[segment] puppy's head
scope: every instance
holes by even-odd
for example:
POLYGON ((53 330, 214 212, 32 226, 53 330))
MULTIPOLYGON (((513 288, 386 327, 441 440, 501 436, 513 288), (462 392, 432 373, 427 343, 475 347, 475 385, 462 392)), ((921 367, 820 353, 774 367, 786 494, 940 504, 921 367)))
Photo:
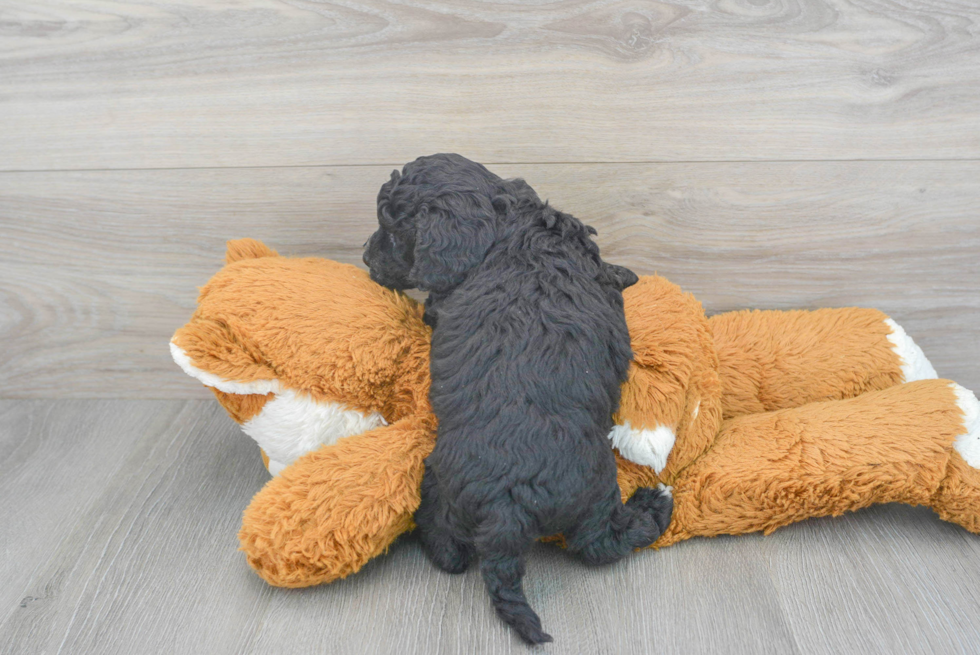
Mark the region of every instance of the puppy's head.
POLYGON ((494 241, 498 214, 506 212, 509 202, 503 199, 504 181, 481 165, 456 154, 439 154, 420 158, 406 165, 401 173, 393 171, 391 178, 380 190, 377 203, 379 228, 367 242, 363 259, 376 282, 393 289, 417 288, 428 291, 447 292, 460 283, 468 271, 479 264, 494 241))
POLYGON ((377 203, 379 228, 366 243, 363 259, 374 281, 389 288, 401 290, 411 288, 445 294, 462 282, 469 271, 480 264, 495 241, 542 228, 561 237, 562 242, 575 245, 597 265, 597 280, 619 291, 637 282, 637 276, 627 269, 601 261, 598 246, 589 238, 597 232, 573 216, 558 211, 542 202, 534 190, 522 179, 503 180, 480 164, 456 154, 438 154, 420 158, 406 165, 401 173, 393 171, 390 180, 381 187, 377 203))

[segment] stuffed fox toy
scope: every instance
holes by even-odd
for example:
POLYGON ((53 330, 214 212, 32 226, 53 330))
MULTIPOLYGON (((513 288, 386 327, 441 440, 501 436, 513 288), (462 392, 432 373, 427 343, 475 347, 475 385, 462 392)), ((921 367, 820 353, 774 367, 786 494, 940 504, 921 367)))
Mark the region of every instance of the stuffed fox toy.
MULTIPOLYGON (((623 292, 634 357, 609 442, 616 451, 623 500, 641 486, 670 485, 675 507, 671 524, 653 547, 662 547, 693 537, 771 530, 813 516, 836 515, 880 502, 931 506, 943 519, 980 533, 980 405, 973 393, 948 380, 940 380, 922 352, 894 321, 872 309, 825 309, 814 311, 742 311, 707 317, 698 301, 661 277, 648 276, 623 292)), ((435 420, 428 402, 430 329, 422 322, 422 307, 409 297, 377 286, 361 269, 327 260, 283 258, 256 240, 229 241, 225 266, 201 290, 196 313, 172 338, 171 353, 183 370, 209 387, 228 412, 259 445, 272 478, 246 508, 239 537, 249 563, 270 585, 298 587, 328 582, 355 572, 413 526, 425 458, 435 443, 435 420)))

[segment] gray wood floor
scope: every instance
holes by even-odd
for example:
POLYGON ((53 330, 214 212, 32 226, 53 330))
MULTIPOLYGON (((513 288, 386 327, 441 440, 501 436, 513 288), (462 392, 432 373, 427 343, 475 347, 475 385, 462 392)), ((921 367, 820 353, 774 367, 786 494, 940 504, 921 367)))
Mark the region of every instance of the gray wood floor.
MULTIPOLYGON (((164 400, 0 400, 0 446, 6 457, 0 480, 3 558, 0 563, 0 653, 207 653, 506 653, 527 651, 494 617, 476 570, 455 578, 434 570, 410 536, 357 575, 335 584, 304 590, 270 588, 249 570, 234 538, 242 508, 267 477, 252 444, 213 402, 164 400)), ((613 567, 589 568, 544 544, 531 553, 527 593, 557 641, 545 650, 554 653, 976 653, 979 642, 980 540, 920 508, 883 506, 840 518, 808 521, 770 535, 690 541, 658 552, 642 552, 613 567)))
MULTIPOLYGON (((507 176, 523 176, 551 202, 597 226, 604 256, 643 273, 660 272, 696 294, 709 310, 860 305, 882 308, 908 329, 944 376, 980 391, 980 4, 971 0, 545 0, 503 3, 467 0, 0 0, 0 450, 0 653, 499 653, 525 650, 492 614, 476 573, 449 577, 428 566, 411 536, 347 581, 309 590, 272 589, 253 574, 235 548, 241 511, 266 478, 254 448, 209 396, 171 363, 166 342, 193 310, 197 288, 220 266, 225 239, 256 236, 286 254, 323 256, 358 264, 361 245, 373 229, 375 195, 391 169, 425 153, 458 151, 507 176)), ((602 569, 587 568, 543 545, 531 556, 528 593, 557 641, 546 653, 979 653, 980 539, 939 521, 927 510, 890 506, 789 527, 773 535, 693 541, 602 569)))

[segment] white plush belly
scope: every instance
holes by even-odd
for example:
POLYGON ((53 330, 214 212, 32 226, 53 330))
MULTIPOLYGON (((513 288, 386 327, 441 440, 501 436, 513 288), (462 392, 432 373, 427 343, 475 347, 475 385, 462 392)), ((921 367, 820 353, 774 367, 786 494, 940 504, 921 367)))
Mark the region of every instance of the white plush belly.
POLYGON ((339 403, 315 401, 308 396, 286 389, 264 405, 261 412, 243 424, 242 429, 256 441, 270 459, 269 470, 274 476, 300 456, 325 445, 329 445, 344 437, 356 435, 387 424, 382 416, 376 412, 368 414, 347 408, 339 403))

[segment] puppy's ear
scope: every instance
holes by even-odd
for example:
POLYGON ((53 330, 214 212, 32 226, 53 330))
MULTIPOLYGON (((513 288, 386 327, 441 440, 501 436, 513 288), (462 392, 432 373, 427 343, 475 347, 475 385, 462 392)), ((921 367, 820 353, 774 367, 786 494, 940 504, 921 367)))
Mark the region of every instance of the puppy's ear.
POLYGON ((389 210, 389 206, 392 194, 401 178, 401 173, 397 170, 392 170, 389 181, 383 184, 380 189, 377 198, 377 210, 379 223, 383 215, 390 219, 389 210))
POLYGON ((638 276, 630 270, 624 267, 612 264, 606 262, 602 262, 602 274, 605 279, 604 282, 612 286, 620 291, 622 291, 638 282, 638 276))
POLYGON ((419 289, 438 292, 447 292, 462 282, 469 271, 482 262, 495 238, 496 212, 490 198, 464 193, 450 193, 421 206, 416 216, 416 239, 414 255, 414 265, 408 277, 419 289))
POLYGON ((590 225, 586 225, 573 216, 558 211, 546 206, 544 214, 545 227, 559 233, 565 241, 577 241, 599 267, 597 278, 600 283, 614 288, 621 291, 638 282, 638 276, 627 268, 605 262, 601 258, 598 245, 589 237, 597 235, 597 230, 590 225))

